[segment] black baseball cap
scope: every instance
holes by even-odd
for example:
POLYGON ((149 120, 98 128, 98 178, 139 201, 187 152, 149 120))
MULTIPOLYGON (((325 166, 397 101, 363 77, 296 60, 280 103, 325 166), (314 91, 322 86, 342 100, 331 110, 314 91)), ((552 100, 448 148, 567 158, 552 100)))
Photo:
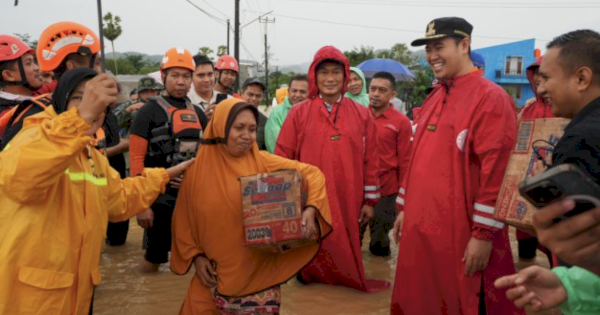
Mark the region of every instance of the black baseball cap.
POLYGON ((425 37, 415 40, 411 44, 411 46, 422 46, 427 44, 431 40, 439 39, 452 36, 459 37, 470 38, 473 30, 473 26, 463 18, 455 17, 445 17, 441 18, 435 19, 429 23, 426 29, 425 37))
POLYGON ((252 77, 245 80, 242 86, 242 89, 244 89, 250 85, 256 84, 257 85, 262 86, 260 87, 264 90, 262 91, 266 90, 266 86, 260 79, 256 77, 252 77))

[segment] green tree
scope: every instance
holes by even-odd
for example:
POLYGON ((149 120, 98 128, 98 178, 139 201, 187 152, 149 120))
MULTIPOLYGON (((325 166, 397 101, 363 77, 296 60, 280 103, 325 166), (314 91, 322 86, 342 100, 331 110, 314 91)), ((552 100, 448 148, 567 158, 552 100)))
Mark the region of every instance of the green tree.
POLYGON ((29 46, 35 51, 37 49, 38 41, 36 40, 31 40, 31 36, 29 34, 25 33, 26 34, 15 33, 14 35, 17 37, 29 46))
POLYGON ((387 59, 393 59, 393 56, 391 51, 389 50, 383 50, 379 52, 378 52, 376 57, 378 58, 387 59))
POLYGON ((427 89, 431 87, 434 76, 430 67, 418 65, 411 68, 411 70, 416 77, 415 79, 398 83, 398 97, 407 103, 407 110, 410 109, 421 106, 427 96, 427 89))
POLYGON ((372 59, 376 57, 375 55, 374 48, 371 46, 364 46, 364 45, 359 48, 355 47, 350 51, 344 51, 344 53, 352 66, 356 66, 366 60, 372 59))
POLYGON ((122 74, 128 74, 133 75, 138 74, 145 75, 159 70, 160 66, 160 62, 151 62, 146 59, 143 55, 133 54, 125 55, 125 57, 119 58, 115 60, 111 59, 108 59, 106 65, 107 69, 115 73, 117 66, 121 73, 122 74))
MULTIPOLYGON (((134 54, 126 54, 124 59, 125 59, 128 64, 137 72, 141 69, 147 64, 142 55, 134 54)), ((124 58, 119 58, 122 59, 124 58)))
POLYGON ((211 56, 214 52, 211 48, 207 47, 200 47, 198 50, 198 54, 201 55, 203 55, 209 58, 213 58, 211 56))
MULTIPOLYGON (((294 72, 284 73, 280 71, 272 70, 269 73, 269 85, 268 87, 270 99, 266 100, 267 104, 271 104, 272 100, 276 95, 276 90, 283 84, 289 84, 290 79, 294 76, 298 74, 294 72)), ((265 78, 263 75, 260 79, 265 83, 265 78)))
POLYGON ((114 16, 109 11, 104 17, 103 29, 104 35, 111 43, 114 63, 115 67, 115 74, 118 74, 118 68, 116 60, 117 60, 115 54, 114 41, 121 35, 122 31, 120 24, 121 20, 119 16, 114 16))
POLYGON ((390 51, 391 55, 390 58, 395 60, 407 66, 409 66, 413 64, 416 60, 415 58, 409 50, 406 44, 402 43, 398 43, 393 46, 392 47, 390 51))
POLYGON ((137 74, 140 74, 145 75, 154 72, 159 71, 160 67, 160 63, 158 62, 154 62, 156 63, 147 63, 139 70, 137 74))
POLYGON ((217 56, 220 57, 227 54, 227 46, 223 45, 219 45, 221 46, 218 46, 217 51, 217 56))

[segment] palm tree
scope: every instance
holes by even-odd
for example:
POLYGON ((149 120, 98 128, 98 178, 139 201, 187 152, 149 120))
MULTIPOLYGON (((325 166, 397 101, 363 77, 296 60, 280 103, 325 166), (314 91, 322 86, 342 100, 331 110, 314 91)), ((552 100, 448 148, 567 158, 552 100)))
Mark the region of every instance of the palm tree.
POLYGON ((218 46, 217 52, 217 56, 220 57, 227 54, 227 46, 223 45, 219 45, 221 46, 218 46))
POLYGON ((392 58, 401 63, 408 66, 410 65, 414 62, 414 58, 405 43, 398 43, 393 46, 392 45, 391 52, 392 58))
POLYGON ((104 35, 109 41, 111 41, 113 57, 113 61, 115 65, 115 69, 116 73, 114 74, 118 74, 118 70, 114 46, 114 41, 121 35, 122 31, 120 24, 121 20, 119 16, 113 16, 109 11, 104 17, 104 25, 103 29, 104 35))
POLYGON ((210 48, 208 47, 201 47, 200 49, 199 47, 198 53, 199 55, 203 55, 209 58, 212 58, 209 56, 215 52, 210 48))

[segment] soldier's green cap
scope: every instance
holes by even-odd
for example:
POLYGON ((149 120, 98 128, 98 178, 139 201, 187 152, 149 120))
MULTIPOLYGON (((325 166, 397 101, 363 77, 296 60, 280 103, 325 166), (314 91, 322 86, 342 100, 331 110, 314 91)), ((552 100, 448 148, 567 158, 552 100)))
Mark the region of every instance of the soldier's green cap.
POLYGON ((138 89, 137 87, 138 93, 139 93, 146 90, 162 90, 163 86, 162 85, 157 83, 155 79, 151 77, 142 77, 138 82, 138 89))

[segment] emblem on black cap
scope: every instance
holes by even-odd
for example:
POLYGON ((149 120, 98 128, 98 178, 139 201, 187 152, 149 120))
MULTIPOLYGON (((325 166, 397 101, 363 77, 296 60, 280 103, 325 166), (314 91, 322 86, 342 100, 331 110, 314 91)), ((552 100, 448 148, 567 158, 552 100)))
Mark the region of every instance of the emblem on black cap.
POLYGON ((436 31, 435 30, 435 21, 432 21, 428 26, 428 30, 426 34, 426 38, 427 37, 435 35, 436 31))
POLYGON ((426 45, 429 41, 443 38, 453 36, 453 37, 470 38, 473 26, 463 18, 455 17, 444 17, 435 19, 428 24, 424 37, 416 40, 411 43, 412 46, 419 46, 426 45))

